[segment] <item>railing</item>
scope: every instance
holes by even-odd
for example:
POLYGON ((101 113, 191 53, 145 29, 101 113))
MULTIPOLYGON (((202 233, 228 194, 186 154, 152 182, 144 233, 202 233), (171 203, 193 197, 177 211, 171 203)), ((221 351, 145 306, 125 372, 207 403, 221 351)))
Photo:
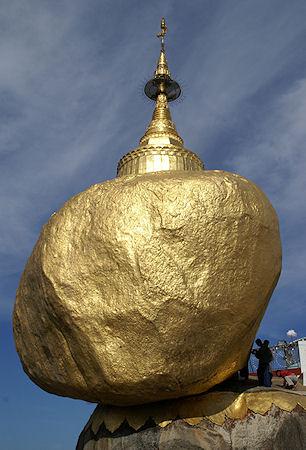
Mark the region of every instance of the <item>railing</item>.
MULTIPOLYGON (((276 346, 270 347, 273 354, 273 360, 271 366, 272 371, 275 371, 283 369, 291 369, 300 368, 300 360, 298 347, 298 343, 299 339, 291 342, 279 341, 276 346)), ((258 360, 255 356, 251 354, 249 361, 249 373, 256 373, 258 365, 258 360)))

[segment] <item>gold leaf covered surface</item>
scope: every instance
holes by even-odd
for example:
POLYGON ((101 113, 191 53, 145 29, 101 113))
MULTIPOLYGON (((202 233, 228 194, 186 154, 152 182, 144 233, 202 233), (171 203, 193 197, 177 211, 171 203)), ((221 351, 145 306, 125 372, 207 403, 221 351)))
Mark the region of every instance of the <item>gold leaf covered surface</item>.
POLYGON ((86 425, 85 430, 90 428, 95 435, 103 423, 107 430, 113 433, 126 421, 128 425, 137 430, 145 425, 150 417, 160 427, 165 427, 179 418, 182 419, 190 425, 197 425, 204 419, 221 426, 225 423, 226 419, 237 420, 242 420, 250 413, 265 415, 274 405, 283 411, 292 412, 298 405, 306 411, 306 396, 295 392, 289 392, 282 389, 273 388, 269 389, 263 389, 259 387, 247 390, 241 393, 228 391, 212 392, 187 398, 131 407, 119 407, 98 405, 86 425))
POLYGON ((257 186, 240 176, 220 171, 200 172, 166 172, 124 177, 96 185, 69 200, 46 224, 27 264, 18 289, 14 317, 16 346, 26 371, 38 385, 50 392, 91 401, 122 405, 142 403, 203 392, 226 378, 244 365, 257 329, 280 272, 281 254, 277 217, 271 204, 257 186))

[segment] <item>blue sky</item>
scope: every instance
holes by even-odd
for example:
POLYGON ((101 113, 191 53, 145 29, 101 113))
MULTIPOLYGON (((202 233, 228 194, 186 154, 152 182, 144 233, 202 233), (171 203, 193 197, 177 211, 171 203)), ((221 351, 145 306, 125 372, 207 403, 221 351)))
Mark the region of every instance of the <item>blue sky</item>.
POLYGON ((151 116, 153 105, 142 94, 143 85, 152 75, 158 54, 158 42, 155 37, 161 16, 165 16, 168 22, 167 53, 171 72, 183 87, 183 98, 172 106, 172 115, 187 147, 199 154, 208 169, 223 169, 238 173, 256 182, 267 194, 279 215, 284 255, 282 275, 261 326, 260 334, 273 341, 284 337, 288 328, 294 328, 300 337, 306 334, 305 278, 306 272, 306 119, 306 2, 302 0, 171 0, 156 1, 124 0, 26 0, 1 0, 0 17, 0 151, 1 167, 0 190, 0 248, 1 380, 0 407, 1 446, 7 450, 73 450, 78 434, 95 406, 82 402, 53 396, 40 390, 23 373, 14 348, 11 330, 11 312, 18 280, 43 223, 71 196, 93 184, 114 177, 117 163, 122 155, 136 146, 151 116))

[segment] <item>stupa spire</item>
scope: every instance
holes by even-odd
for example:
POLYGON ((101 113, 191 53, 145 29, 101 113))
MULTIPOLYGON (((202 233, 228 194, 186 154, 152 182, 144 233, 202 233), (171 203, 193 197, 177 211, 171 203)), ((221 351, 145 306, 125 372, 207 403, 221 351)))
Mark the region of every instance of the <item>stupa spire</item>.
POLYGON ((156 104, 151 121, 143 137, 141 138, 139 147, 125 155, 118 163, 117 174, 119 176, 169 170, 183 170, 194 171, 203 170, 204 166, 200 159, 192 152, 184 148, 184 142, 177 132, 174 122, 172 120, 168 103, 177 99, 181 93, 181 89, 178 83, 171 78, 166 56, 165 47, 165 37, 167 30, 165 19, 161 19, 161 30, 157 35, 161 42, 161 48, 153 78, 146 83, 144 90, 147 97, 156 102, 156 104))
POLYGON ((166 23, 164 18, 162 18, 161 21, 161 30, 157 35, 158 38, 160 38, 161 46, 160 56, 158 61, 157 66, 155 73, 155 77, 159 76, 160 75, 166 75, 170 77, 170 72, 169 70, 165 52, 165 36, 167 32, 167 28, 166 23))

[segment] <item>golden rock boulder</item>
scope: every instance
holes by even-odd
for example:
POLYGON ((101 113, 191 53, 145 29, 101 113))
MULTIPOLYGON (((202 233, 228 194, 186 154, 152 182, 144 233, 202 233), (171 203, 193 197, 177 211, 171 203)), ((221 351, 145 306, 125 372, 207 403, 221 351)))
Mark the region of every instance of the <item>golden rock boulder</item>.
POLYGON ((126 176, 94 186, 69 200, 45 225, 25 269, 19 286, 14 314, 14 326, 16 345, 25 370, 34 382, 49 392, 90 401, 122 405, 142 403, 203 392, 231 375, 245 364, 255 334, 279 275, 281 266, 281 251, 277 217, 272 206, 258 187, 240 176, 220 171, 183 172, 179 171, 126 176))
POLYGON ((154 76, 145 86, 145 94, 156 103, 152 119, 137 149, 126 154, 118 163, 118 179, 95 185, 71 199, 45 225, 24 271, 17 294, 14 316, 14 331, 17 348, 25 370, 34 382, 49 392, 90 401, 121 405, 132 405, 203 392, 226 378, 245 365, 257 329, 280 273, 281 251, 277 217, 272 206, 257 186, 240 176, 220 171, 206 171, 198 156, 185 148, 171 117, 168 102, 180 97, 180 86, 170 76, 165 53, 164 39, 167 28, 163 19, 160 26, 161 50, 154 76))

